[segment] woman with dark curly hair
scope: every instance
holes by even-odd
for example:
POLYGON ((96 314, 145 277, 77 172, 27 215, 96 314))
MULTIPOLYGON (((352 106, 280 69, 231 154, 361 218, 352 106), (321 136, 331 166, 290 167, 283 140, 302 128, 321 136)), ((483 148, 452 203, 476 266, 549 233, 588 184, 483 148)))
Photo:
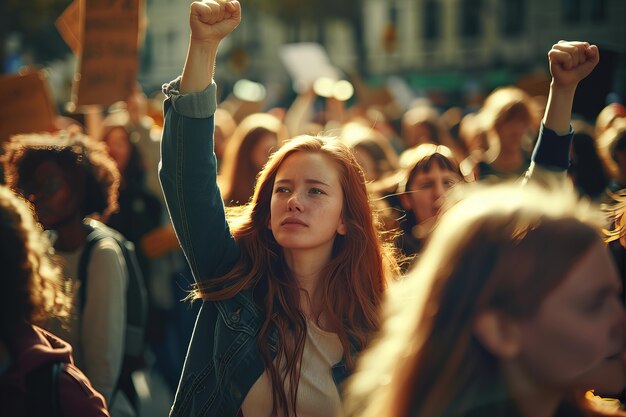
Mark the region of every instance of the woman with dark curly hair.
POLYGON ((34 220, 28 204, 16 196, 8 189, 0 186, 0 260, 4 270, 0 277, 0 414, 14 417, 35 415, 54 411, 37 409, 45 399, 46 392, 37 392, 37 401, 32 401, 32 375, 42 375, 37 371, 55 363, 61 364, 58 379, 58 407, 63 416, 108 416, 104 400, 100 394, 93 389, 88 379, 74 364, 71 348, 67 343, 36 325, 45 323, 50 317, 68 318, 71 306, 71 300, 62 287, 60 269, 52 260, 48 253, 50 244, 34 220))
MULTIPOLYGON (((7 185, 33 203, 39 221, 45 229, 53 231, 56 236, 54 249, 64 262, 64 275, 74 283, 78 282, 80 260, 90 229, 86 221, 89 218, 104 221, 117 207, 119 173, 103 144, 78 133, 59 132, 55 134, 33 134, 13 137, 5 146, 5 158, 4 163, 7 185)), ((86 270, 86 290, 78 292, 73 301, 77 311, 70 322, 69 329, 60 327, 53 329, 73 346, 77 365, 85 372, 95 387, 105 398, 113 416, 133 416, 134 412, 127 395, 116 389, 123 361, 126 306, 125 294, 128 283, 128 270, 120 247, 114 239, 107 237, 96 242, 91 250, 86 270)))

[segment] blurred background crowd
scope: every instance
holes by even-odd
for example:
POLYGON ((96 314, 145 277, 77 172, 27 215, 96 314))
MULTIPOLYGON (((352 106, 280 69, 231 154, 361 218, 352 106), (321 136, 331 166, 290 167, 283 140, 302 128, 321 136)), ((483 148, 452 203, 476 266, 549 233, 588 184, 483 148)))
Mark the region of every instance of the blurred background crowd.
MULTIPOLYGON (((608 215, 624 209, 614 203, 613 196, 626 187, 626 5, 622 0, 372 0, 329 1, 250 0, 245 3, 245 17, 239 29, 222 43, 215 78, 219 90, 215 126, 215 150, 218 161, 220 186, 226 206, 244 205, 252 195, 255 179, 270 154, 286 139, 300 134, 335 134, 353 148, 366 176, 373 200, 386 228, 404 232, 394 242, 409 257, 419 254, 440 208, 445 192, 459 182, 490 181, 520 177, 528 168, 546 102, 550 78, 545 57, 550 45, 561 39, 584 39, 599 45, 601 58, 598 68, 578 87, 573 112, 574 137, 569 174, 581 196, 606 205, 608 215)), ((146 364, 133 380, 142 416, 165 416, 175 392, 198 305, 183 302, 193 282, 168 219, 157 175, 161 130, 163 125, 161 84, 179 75, 185 56, 190 29, 184 23, 190 7, 186 1, 146 0, 141 9, 137 79, 125 98, 110 104, 93 104, 75 109, 70 105, 77 60, 53 23, 70 4, 69 0, 5 1, 0 6, 0 50, 2 77, 14 76, 27 68, 43 69, 56 110, 53 128, 90 136, 96 144, 71 143, 79 161, 102 152, 108 169, 115 172, 115 202, 98 210, 102 221, 133 242, 147 291, 148 307, 146 364)), ((19 187, 35 186, 34 193, 54 193, 59 185, 46 183, 25 165, 24 172, 7 173, 19 187)), ((46 148, 46 144, 16 144, 4 146, 16 167, 26 163, 28 149, 46 148)), ((89 199, 82 183, 69 184, 70 193, 89 199)), ((623 246, 617 238, 613 244, 616 257, 623 257, 623 246)), ((59 159, 57 165, 67 178, 72 169, 59 159)), ((0 90, 4 101, 11 100, 10 92, 0 90)), ((97 379, 88 375, 98 391, 97 379)))

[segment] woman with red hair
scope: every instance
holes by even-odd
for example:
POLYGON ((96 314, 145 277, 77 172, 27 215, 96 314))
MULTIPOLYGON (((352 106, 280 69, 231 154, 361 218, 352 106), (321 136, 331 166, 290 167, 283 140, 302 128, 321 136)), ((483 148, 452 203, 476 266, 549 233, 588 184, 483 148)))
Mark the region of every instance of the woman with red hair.
POLYGON ((182 78, 166 86, 165 119, 160 177, 173 224, 197 284, 194 297, 203 300, 171 414, 175 416, 219 415, 224 417, 293 416, 333 416, 340 408, 339 385, 353 368, 356 354, 364 349, 370 336, 378 327, 378 307, 389 276, 396 272, 392 246, 383 243, 370 206, 363 172, 349 147, 337 139, 305 136, 289 140, 274 153, 259 174, 250 203, 225 210, 216 180, 216 159, 213 149, 213 128, 216 86, 212 79, 218 43, 240 22, 240 2, 208 0, 191 5, 191 40, 182 78))

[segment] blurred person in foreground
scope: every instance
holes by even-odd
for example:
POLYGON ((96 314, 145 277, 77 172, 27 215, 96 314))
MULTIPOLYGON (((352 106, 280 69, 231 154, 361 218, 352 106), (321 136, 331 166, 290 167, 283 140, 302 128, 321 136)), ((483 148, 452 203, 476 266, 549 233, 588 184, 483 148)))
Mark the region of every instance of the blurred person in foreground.
POLYGON ((38 326, 44 324, 53 316, 66 319, 71 312, 71 300, 64 287, 60 269, 50 255, 50 242, 33 218, 30 204, 14 195, 7 187, 0 186, 0 258, 3 269, 0 280, 0 415, 15 417, 34 417, 56 413, 68 417, 105 417, 109 415, 103 397, 93 388, 85 375, 75 366, 71 345, 38 326), (49 390, 41 390, 41 380, 49 382, 49 390), (56 364, 58 368, 54 381, 51 370, 56 364), (56 403, 56 410, 44 408, 56 403), (51 390, 54 383, 56 390, 51 390))
MULTIPOLYGON (((137 415, 130 399, 119 386, 124 356, 127 305, 126 294, 129 278, 128 267, 118 242, 110 236, 99 240, 92 247, 86 268, 85 280, 81 283, 79 275, 82 256, 93 222, 99 220, 103 222, 116 210, 119 184, 119 172, 107 152, 104 144, 82 134, 61 131, 52 134, 46 133, 13 136, 5 145, 4 165, 7 185, 33 204, 38 221, 54 236, 53 244, 55 252, 63 262, 63 275, 75 287, 84 286, 85 290, 77 291, 72 301, 75 311, 68 326, 54 326, 53 331, 68 341, 72 346, 77 365, 84 371, 94 386, 106 399, 110 413, 115 417, 137 415)), ((99 227, 107 227, 98 222, 99 227)))

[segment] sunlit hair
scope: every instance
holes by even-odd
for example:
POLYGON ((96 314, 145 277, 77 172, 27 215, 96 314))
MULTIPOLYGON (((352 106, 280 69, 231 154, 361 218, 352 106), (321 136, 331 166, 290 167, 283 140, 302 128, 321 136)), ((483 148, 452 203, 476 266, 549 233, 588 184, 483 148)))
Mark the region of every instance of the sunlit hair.
POLYGON ((374 172, 365 173, 366 177, 373 181, 380 179, 398 168, 398 157, 388 140, 379 132, 359 122, 350 122, 343 125, 340 135, 341 140, 354 150, 355 154, 364 153, 370 157, 374 163, 374 172))
POLYGON ((265 113, 256 113, 248 116, 240 122, 231 136, 226 142, 220 168, 220 187, 224 201, 228 205, 242 205, 248 202, 254 191, 255 181, 260 169, 254 165, 252 159, 253 151, 261 138, 268 134, 275 135, 278 144, 282 143, 287 137, 287 132, 282 122, 275 116, 265 113))
MULTIPOLYGON (((619 167, 616 161, 616 153, 626 151, 626 118, 617 122, 597 138, 597 145, 600 158, 606 170, 612 178, 619 179, 620 177, 619 167)), ((610 229, 605 231, 606 239, 609 242, 626 237, 626 191, 620 190, 614 193, 609 193, 609 199, 603 207, 612 224, 610 229)))
POLYGON ((422 144, 402 152, 400 159, 400 165, 404 171, 403 176, 398 185, 398 193, 408 192, 407 188, 418 173, 429 172, 434 163, 442 169, 450 171, 457 175, 461 181, 464 177, 460 170, 458 162, 451 150, 447 147, 442 145, 426 144, 422 144))
POLYGON ((530 128, 535 128, 538 121, 538 113, 536 110, 536 106, 531 97, 523 90, 517 87, 511 86, 496 88, 485 100, 479 114, 484 129, 488 130, 493 129, 500 124, 511 120, 520 119, 527 121, 530 128))
MULTIPOLYGON (((450 148, 442 145, 422 144, 405 150, 400 156, 399 163, 400 167, 394 174, 372 184, 368 188, 372 195, 379 196, 378 209, 383 214, 383 219, 389 229, 400 228, 405 238, 409 236, 415 237, 413 231, 418 222, 413 211, 405 207, 400 214, 394 206, 394 204, 402 205, 403 195, 412 191, 409 186, 419 173, 428 173, 435 164, 443 170, 447 170, 457 175, 460 182, 465 180, 460 170, 459 164, 450 148), (394 203, 396 197, 400 198, 400 202, 394 203)), ((402 240, 403 236, 397 236, 402 240)), ((412 256, 414 253, 406 253, 412 256)))
POLYGON ((118 207, 117 203, 119 183, 119 172, 114 162, 108 154, 104 144, 80 133, 61 131, 53 134, 43 133, 13 136, 4 146, 5 153, 3 160, 6 184, 15 191, 27 198, 23 191, 28 189, 36 169, 44 162, 51 161, 57 163, 66 174, 67 179, 80 186, 84 190, 81 208, 84 216, 90 216, 105 221, 118 207))
POLYGON ((347 227, 346 233, 335 237, 331 260, 322 272, 319 286, 322 290, 323 310, 329 325, 339 336, 348 370, 354 367, 353 355, 365 347, 369 337, 379 326, 379 305, 389 277, 398 272, 392 245, 384 242, 371 209, 362 171, 349 148, 338 139, 306 136, 301 136, 287 142, 273 154, 259 176, 251 202, 246 206, 230 209, 228 213, 231 232, 241 248, 241 257, 232 271, 200 288, 196 295, 204 299, 215 300, 229 299, 243 290, 252 290, 256 301, 263 309, 265 315, 258 337, 258 347, 271 378, 273 395, 273 415, 279 410, 295 410, 299 366, 302 356, 306 333, 306 320, 300 308, 300 289, 288 270, 282 250, 267 226, 270 220, 270 206, 276 175, 283 162, 291 155, 297 152, 321 154, 333 162, 337 169, 344 196, 343 219, 347 227), (276 362, 272 361, 268 340, 274 329, 278 331, 278 352, 276 362), (285 394, 283 379, 278 371, 283 366, 291 387, 289 394, 285 394))
POLYGON ((606 129, 603 133, 596 137, 596 144, 598 152, 606 172, 613 178, 619 178, 620 174, 620 167, 617 162, 617 152, 623 152, 626 148, 626 118, 614 122, 613 126, 606 129))
POLYGON ((602 109, 596 118, 595 127, 595 131, 596 135, 600 135, 603 133, 614 124, 616 120, 622 119, 626 118, 626 107, 619 103, 610 103, 602 109))
POLYGON ((485 129, 481 122, 480 118, 478 117, 477 113, 469 113, 462 118, 459 124, 459 139, 464 143, 465 147, 470 154, 473 152, 484 152, 487 147, 487 141, 485 129))
MULTIPOLYGON (((550 292, 560 284, 576 263, 595 243, 600 243, 601 215, 579 201, 573 190, 547 191, 530 184, 525 187, 509 184, 487 187, 473 184, 455 188, 460 195, 464 189, 476 189, 444 213, 419 261, 402 282, 391 287, 384 304, 385 310, 383 329, 371 346, 360 358, 355 374, 348 382, 345 404, 348 417, 426 417, 482 415, 495 416, 516 416, 517 412, 500 371, 498 359, 481 344, 471 328, 479 312, 495 310, 509 317, 520 319, 531 316, 550 292)), ((572 392, 577 401, 584 400, 572 392)))
POLYGON ((408 110, 403 116, 401 122, 402 137, 407 147, 415 146, 424 143, 432 143, 440 145, 452 146, 452 141, 448 129, 441 119, 436 109, 430 105, 420 104, 408 110), (428 133, 428 137, 414 137, 416 126, 421 126, 425 128, 428 133))
POLYGON ((29 203, 18 197, 8 187, 0 186, 0 260, 3 270, 0 276, 0 339, 6 341, 14 336, 14 331, 25 323, 29 323, 42 325, 52 316, 64 319, 68 317, 72 300, 64 291, 60 267, 52 260, 50 243, 33 217, 33 210, 29 203))

